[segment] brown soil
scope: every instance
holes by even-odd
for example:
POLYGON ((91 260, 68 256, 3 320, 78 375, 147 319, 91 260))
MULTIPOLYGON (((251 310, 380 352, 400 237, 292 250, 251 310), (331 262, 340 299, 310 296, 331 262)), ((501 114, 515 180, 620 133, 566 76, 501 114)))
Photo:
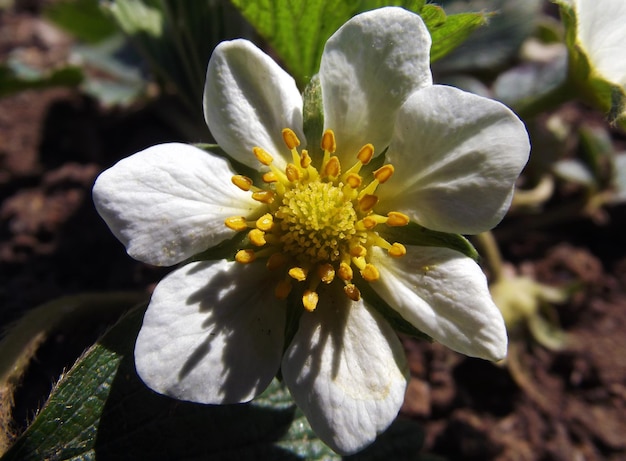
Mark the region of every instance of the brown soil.
MULTIPOLYGON (((570 337, 569 347, 554 353, 530 341, 515 341, 509 365, 501 366, 461 356, 438 345, 405 340, 412 375, 402 415, 421 421, 427 433, 424 450, 452 460, 517 460, 521 461, 626 460, 626 245, 623 230, 626 224, 626 207, 608 208, 605 222, 601 224, 582 218, 522 233, 524 221, 506 219, 498 231, 504 256, 521 271, 533 274, 539 282, 557 286, 580 284, 571 300, 558 308, 560 324, 570 337)), ((155 143, 183 139, 158 117, 154 105, 128 110, 105 110, 76 90, 54 89, 26 92, 0 99, 0 314, 0 325, 6 326, 29 309, 66 294, 127 289, 149 291, 165 272, 130 260, 92 208, 90 189, 98 173, 119 159, 155 143)), ((32 61, 44 66, 66 56, 68 41, 28 12, 0 13, 0 61, 18 47, 31 54, 32 61)), ((54 378, 73 360, 51 353, 39 356, 37 373, 29 371, 18 399, 14 416, 18 422, 27 420, 44 398, 54 378)), ((77 356, 84 344, 66 335, 55 337, 55 351, 71 348, 77 356)))

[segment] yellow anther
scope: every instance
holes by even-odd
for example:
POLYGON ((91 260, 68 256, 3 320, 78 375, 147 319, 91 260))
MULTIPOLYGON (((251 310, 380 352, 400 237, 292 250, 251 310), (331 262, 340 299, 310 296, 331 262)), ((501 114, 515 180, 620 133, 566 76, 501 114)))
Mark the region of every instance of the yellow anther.
POLYGON ((267 261, 266 266, 269 271, 278 269, 282 267, 287 263, 288 259, 284 254, 277 252, 270 255, 267 261))
POLYGON ((291 292, 292 286, 291 281, 287 279, 286 280, 282 280, 276 285, 275 290, 275 295, 278 300, 286 299, 290 292, 291 292))
POLYGON ((342 280, 347 281, 351 281, 353 277, 353 271, 350 265, 344 262, 343 262, 339 264, 338 275, 342 280))
POLYGON ((373 145, 368 143, 361 148, 357 155, 358 160, 364 165, 366 165, 370 162, 373 157, 374 153, 374 147, 373 145))
POLYGON ((339 176, 341 169, 340 163, 338 157, 332 155, 324 167, 324 176, 331 178, 335 178, 339 176))
POLYGON ((324 151, 326 151, 333 154, 336 150, 336 141, 334 133, 332 129, 327 129, 323 134, 322 138, 321 147, 324 151))
POLYGON ((270 171, 266 172, 262 175, 262 177, 263 181, 266 183, 273 183, 278 181, 278 177, 277 176, 274 172, 270 171))
POLYGON ((314 291, 309 290, 305 290, 305 291, 302 297, 302 301, 304 306, 307 311, 312 312, 314 311, 316 307, 319 300, 318 294, 314 291))
MULTIPOLYGON (((364 196, 359 199, 358 204, 359 202, 359 207, 362 212, 367 212, 372 210, 377 203, 379 198, 375 195, 369 194, 365 194, 364 196)), ((254 193, 253 196, 254 198, 254 193)))
POLYGON ((291 268, 288 272, 289 276, 298 281, 302 281, 306 280, 308 272, 308 271, 303 268, 295 266, 291 268))
POLYGON ((367 250, 364 246, 360 245, 356 245, 350 248, 350 255, 354 257, 361 257, 366 255, 367 254, 367 250))
POLYGON ((253 250, 249 249, 244 249, 246 250, 240 250, 236 253, 235 258, 236 261, 243 264, 247 264, 253 262, 256 258, 255 252, 253 250))
POLYGON ((300 178, 300 171, 294 164, 290 163, 285 167, 285 172, 287 177, 290 182, 295 182, 299 180, 300 178))
POLYGON ((264 165, 265 165, 269 166, 273 161, 273 157, 266 151, 260 147, 254 147, 253 149, 253 153, 258 160, 264 165))
POLYGON ((236 217, 230 217, 225 219, 225 225, 229 228, 236 231, 241 231, 247 229, 248 227, 247 223, 244 217, 240 217, 234 216, 236 217))
POLYGON ((286 128, 282 130, 282 136, 284 141, 286 145, 290 150, 294 149, 300 145, 300 141, 294 131, 288 128, 286 128))
POLYGON ((335 269, 331 264, 327 263, 325 264, 321 264, 318 268, 318 274, 320 278, 323 283, 328 284, 332 282, 335 276, 335 269))
POLYGON ((262 230, 258 229, 253 229, 248 233, 248 237, 251 243, 256 246, 262 246, 266 244, 265 234, 262 230))
POLYGON ((390 248, 388 250, 388 254, 391 256, 396 257, 400 257, 405 255, 407 251, 405 246, 397 242, 392 244, 390 248))
POLYGON ((369 263, 365 265, 365 267, 361 270, 361 274, 364 279, 369 282, 373 282, 379 279, 381 277, 380 276, 379 272, 376 267, 369 263))
POLYGON ((234 175, 231 179, 232 183, 242 190, 244 191, 248 191, 252 188, 253 183, 251 179, 245 176, 241 175, 234 175))
POLYGON ((380 184, 384 183, 392 176, 394 172, 394 168, 392 164, 387 164, 378 169, 373 173, 375 178, 377 179, 380 184))
POLYGON ((300 165, 302 168, 306 168, 311 164, 312 160, 307 150, 302 150, 301 155, 300 165))
POLYGON ((406 215, 402 213, 392 211, 387 214, 388 219, 387 219, 386 223, 388 226, 395 227, 405 226, 409 224, 410 218, 406 215))
POLYGON ((344 291, 347 296, 352 300, 357 302, 360 298, 360 292, 357 287, 353 284, 352 285, 351 283, 344 286, 344 291))
POLYGON ((353 189, 356 189, 361 186, 362 182, 362 177, 357 174, 352 173, 347 176, 345 180, 348 185, 353 189))
POLYGON ((363 218, 362 222, 365 229, 370 230, 374 228, 378 223, 378 221, 372 216, 368 216, 364 218, 363 218))
POLYGON ((264 214, 264 215, 257 219, 256 223, 255 223, 257 228, 263 231, 268 231, 272 229, 273 225, 273 218, 272 214, 268 213, 264 214))
POLYGON ((269 204, 273 202, 274 198, 274 192, 266 190, 260 190, 262 191, 253 192, 252 197, 253 199, 258 201, 262 203, 269 204))

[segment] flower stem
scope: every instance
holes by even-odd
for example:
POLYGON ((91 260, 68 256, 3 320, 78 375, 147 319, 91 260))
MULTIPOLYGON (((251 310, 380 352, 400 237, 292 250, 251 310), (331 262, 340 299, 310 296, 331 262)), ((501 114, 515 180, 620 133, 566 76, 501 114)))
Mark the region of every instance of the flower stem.
POLYGON ((491 274, 491 284, 501 279, 503 272, 502 256, 495 238, 491 231, 487 231, 482 233, 481 233, 474 236, 476 243, 479 248, 479 252, 482 256, 491 274))

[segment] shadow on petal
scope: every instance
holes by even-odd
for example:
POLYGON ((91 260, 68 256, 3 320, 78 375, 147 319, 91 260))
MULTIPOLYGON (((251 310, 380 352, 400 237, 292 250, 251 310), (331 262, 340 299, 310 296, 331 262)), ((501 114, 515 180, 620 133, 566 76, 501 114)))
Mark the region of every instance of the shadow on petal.
MULTIPOLYGON (((187 357, 178 373, 181 382, 199 366, 203 366, 206 359, 219 355, 222 362, 211 371, 216 375, 220 374, 220 392, 224 403, 235 403, 249 400, 264 390, 278 370, 282 353, 285 317, 283 304, 274 297, 273 289, 267 289, 274 286, 273 275, 267 271, 264 264, 256 264, 244 265, 233 262, 224 269, 214 273, 205 286, 191 293, 186 300, 187 305, 197 305, 200 313, 207 315, 201 326, 208 336, 187 357)), ((190 274, 208 267, 208 262, 191 269, 190 274)))

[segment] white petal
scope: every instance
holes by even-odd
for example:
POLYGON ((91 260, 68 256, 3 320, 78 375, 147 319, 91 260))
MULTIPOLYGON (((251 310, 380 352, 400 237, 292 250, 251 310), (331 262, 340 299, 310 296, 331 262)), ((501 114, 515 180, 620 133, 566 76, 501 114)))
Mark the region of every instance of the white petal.
POLYGON ((325 127, 334 130, 337 138, 337 150, 340 160, 353 163, 358 150, 367 143, 373 143, 376 153, 381 153, 389 143, 396 114, 408 95, 416 90, 432 84, 429 56, 431 41, 430 34, 419 16, 400 8, 388 7, 360 14, 345 23, 326 43, 321 60, 320 77, 324 105, 325 127))
POLYGON ((395 418, 402 404, 406 387, 408 369, 403 349, 396 335, 387 322, 360 302, 351 302, 337 283, 320 292, 320 303, 313 313, 304 312, 301 317, 299 329, 283 360, 282 371, 284 379, 297 404, 301 408, 317 435, 334 450, 343 454, 356 452, 375 440, 376 436, 387 428, 395 418))
POLYGON ((283 348, 284 306, 279 305, 263 276, 268 273, 263 264, 242 265, 238 263, 222 261, 191 263, 171 273, 158 284, 154 292, 135 346, 135 361, 138 375, 152 390, 183 400, 212 404, 235 403, 249 401, 264 390, 274 377, 279 367, 283 348))
POLYGON ((473 234, 487 230, 498 224, 509 207, 515 181, 528 160, 530 147, 527 133, 523 124, 514 113, 501 103, 450 87, 436 85, 417 92, 410 97, 400 110, 394 132, 394 137, 387 153, 387 161, 395 165, 395 176, 376 191, 380 199, 377 211, 397 210, 405 213, 421 225, 434 230, 454 233, 473 234))
POLYGON ((622 0, 575 0, 575 5, 577 20, 577 36, 579 43, 585 51, 592 64, 601 76, 613 83, 626 87, 626 58, 624 54, 624 43, 626 43, 626 29, 623 24, 626 19, 626 2, 622 0))
POLYGON ((99 176, 93 188, 93 199, 98 211, 116 237, 125 245, 129 255, 141 261, 156 265, 173 265, 210 247, 233 235, 233 231, 224 226, 224 219, 231 216, 246 216, 259 207, 259 203, 254 201, 248 193, 242 191, 232 184, 231 179, 234 173, 225 160, 186 144, 171 143, 154 146, 122 160, 99 176))
POLYGON ((262 147, 274 157, 276 165, 280 168, 286 166, 284 158, 291 160, 291 155, 283 142, 282 133, 283 128, 291 128, 298 135, 302 144, 307 145, 302 129, 302 98, 293 79, 274 61, 249 41, 239 39, 220 43, 215 49, 208 64, 204 96, 204 111, 207 124, 217 142, 227 153, 240 162, 255 168, 260 165, 252 153, 252 148, 256 146, 262 147))
POLYGON ((504 358, 507 348, 507 334, 501 313, 491 298, 485 277, 479 266, 471 259, 455 251, 446 248, 407 246, 407 254, 399 258, 392 258, 379 249, 372 251, 371 261, 379 269, 380 279, 372 285, 376 292, 403 317, 417 328, 446 346, 461 353, 494 361, 504 358))

